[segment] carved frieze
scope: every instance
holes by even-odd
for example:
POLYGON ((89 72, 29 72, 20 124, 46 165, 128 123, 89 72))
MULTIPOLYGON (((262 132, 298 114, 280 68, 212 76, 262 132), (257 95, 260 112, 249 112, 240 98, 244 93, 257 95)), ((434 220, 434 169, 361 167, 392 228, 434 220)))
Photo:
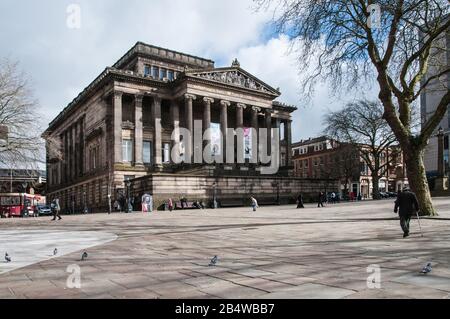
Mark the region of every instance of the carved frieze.
POLYGON ((254 79, 244 74, 238 70, 228 70, 226 71, 217 71, 205 72, 193 73, 190 75, 197 77, 203 78, 209 80, 220 82, 222 83, 235 85, 243 87, 250 89, 261 91, 265 93, 274 93, 270 89, 266 87, 254 79))

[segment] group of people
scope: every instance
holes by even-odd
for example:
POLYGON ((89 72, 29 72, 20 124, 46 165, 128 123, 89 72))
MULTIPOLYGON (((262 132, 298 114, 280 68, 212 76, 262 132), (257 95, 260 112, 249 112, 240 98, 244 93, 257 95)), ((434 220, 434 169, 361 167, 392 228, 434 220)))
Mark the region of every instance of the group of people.
MULTIPOLYGON (((419 204, 415 194, 408 189, 398 192, 396 202, 395 200, 394 213, 399 213, 400 225, 403 231, 403 238, 408 237, 410 232, 410 220, 413 215, 418 214, 419 208, 419 204)), ((142 205, 142 212, 153 212, 153 197, 149 194, 144 194, 141 199, 142 205)), ((54 198, 50 204, 53 215, 53 221, 57 219, 60 220, 62 219, 60 215, 61 208, 59 202, 59 198, 54 198)), ((323 207, 323 203, 327 200, 323 192, 320 192, 318 196, 318 207, 323 207)), ((258 202, 253 195, 250 199, 252 208, 254 213, 259 206, 258 202)), ((300 193, 297 198, 297 208, 304 208, 303 195, 300 193)), ((171 213, 174 209, 174 203, 172 198, 169 198, 167 202, 167 208, 171 213)), ((183 197, 179 200, 183 209, 187 206, 187 199, 183 197)), ((199 209, 203 209, 204 207, 203 203, 197 201, 192 205, 199 209)), ((114 208, 120 211, 122 203, 116 200, 114 204, 114 208)), ((333 202, 333 192, 331 196, 333 202)))

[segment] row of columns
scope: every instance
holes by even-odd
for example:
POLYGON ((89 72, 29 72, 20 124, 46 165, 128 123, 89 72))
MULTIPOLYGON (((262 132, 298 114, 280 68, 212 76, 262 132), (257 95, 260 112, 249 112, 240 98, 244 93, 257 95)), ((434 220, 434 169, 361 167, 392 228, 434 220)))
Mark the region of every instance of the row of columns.
MULTIPOLYGON (((114 91, 113 106, 114 114, 113 118, 114 136, 114 161, 117 163, 122 163, 122 97, 123 93, 119 91, 114 91)), ((154 161, 157 167, 162 165, 161 111, 161 98, 153 94, 152 118, 154 122, 154 161)), ((142 107, 143 95, 135 95, 135 136, 134 140, 135 160, 135 165, 143 165, 142 151, 143 145, 143 134, 142 107)), ((192 133, 194 128, 193 121, 193 103, 198 97, 192 94, 184 94, 185 106, 185 127, 192 133)), ((203 97, 203 133, 211 127, 211 106, 215 100, 209 97, 203 97)), ((175 139, 173 143, 179 143, 179 105, 176 100, 172 100, 170 112, 174 130, 175 130, 175 139)), ((231 102, 226 100, 220 100, 220 130, 225 133, 228 126, 228 112, 231 102)), ((243 112, 247 105, 240 103, 236 103, 236 128, 242 128, 244 121, 243 112)), ((272 124, 272 118, 270 110, 265 111, 265 125, 268 130, 268 152, 271 151, 270 145, 272 124)), ((258 112, 262 111, 259 107, 251 106, 251 126, 258 131, 258 112)), ((287 149, 290 149, 291 143, 291 120, 285 121, 284 132, 287 143, 287 149)), ((185 148, 186 154, 193 156, 193 133, 190 140, 185 142, 185 148)), ((223 154, 225 154, 226 134, 223 135, 223 154)), ((286 151, 287 157, 287 163, 291 163, 291 155, 289 151, 286 151)), ((257 138, 252 139, 254 149, 257 149, 257 138)), ((208 134, 204 143, 207 144, 212 137, 208 134)))
POLYGON ((59 162, 57 178, 57 183, 66 183, 82 175, 84 170, 84 117, 82 117, 76 121, 60 135, 61 147, 63 154, 63 160, 59 162))

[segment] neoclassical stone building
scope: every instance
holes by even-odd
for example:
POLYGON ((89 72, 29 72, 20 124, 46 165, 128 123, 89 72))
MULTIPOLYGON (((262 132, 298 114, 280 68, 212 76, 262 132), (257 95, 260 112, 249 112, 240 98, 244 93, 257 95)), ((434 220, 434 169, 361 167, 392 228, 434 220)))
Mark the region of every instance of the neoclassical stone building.
MULTIPOLYGON (((214 61, 138 42, 111 67, 107 68, 64 109, 49 125, 43 136, 47 142, 47 181, 49 198, 59 197, 64 210, 78 210, 86 205, 91 211, 108 207, 108 193, 113 201, 124 188, 126 179, 140 182, 132 184, 134 192, 152 192, 160 202, 169 196, 176 199, 183 195, 200 199, 210 199, 213 185, 219 197, 221 192, 224 197, 236 198, 235 193, 241 192, 242 176, 252 177, 252 190, 262 191, 261 183, 270 182, 268 193, 273 193, 274 181, 268 181, 267 176, 261 177, 258 164, 234 164, 173 164, 170 154, 171 146, 178 142, 179 135, 175 134, 175 140, 171 139, 171 133, 185 127, 192 132, 194 120, 201 120, 202 128, 275 128, 280 130, 280 169, 273 179, 288 176, 291 165, 291 113, 297 108, 273 101, 280 96, 280 92, 242 69, 236 59, 230 67, 215 68, 214 61), (234 177, 238 178, 238 185, 229 181, 234 177)), ((186 148, 193 148, 192 144, 186 141, 186 148)))

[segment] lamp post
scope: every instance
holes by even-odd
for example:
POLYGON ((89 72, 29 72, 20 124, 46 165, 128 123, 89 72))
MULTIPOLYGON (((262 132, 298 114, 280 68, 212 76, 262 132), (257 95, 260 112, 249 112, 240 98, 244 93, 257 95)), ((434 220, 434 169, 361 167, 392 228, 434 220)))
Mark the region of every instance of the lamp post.
POLYGON ((83 211, 86 215, 88 213, 87 200, 86 195, 86 191, 83 191, 83 203, 84 209, 83 207, 83 211))
POLYGON ((438 177, 442 178, 444 175, 444 154, 443 156, 444 148, 444 133, 442 127, 439 127, 437 136, 438 138, 438 177))
POLYGON ((442 190, 446 190, 447 188, 447 177, 445 176, 444 169, 444 132, 442 128, 443 127, 439 127, 437 134, 438 142, 438 175, 435 181, 435 190, 441 191, 442 190))
POLYGON ((126 204, 127 206, 126 211, 127 213, 131 213, 132 212, 130 196, 130 189, 131 181, 127 179, 125 182, 126 186, 127 195, 126 204))
POLYGON ((217 207, 216 192, 217 185, 215 181, 213 184, 213 209, 216 209, 217 207))
POLYGON ((273 185, 271 186, 276 187, 277 191, 277 197, 276 201, 277 205, 280 205, 280 194, 279 181, 276 181, 271 184, 273 185))
POLYGON ((27 187, 28 183, 26 182, 22 182, 21 187, 22 185, 23 192, 26 193, 27 191, 27 187))

